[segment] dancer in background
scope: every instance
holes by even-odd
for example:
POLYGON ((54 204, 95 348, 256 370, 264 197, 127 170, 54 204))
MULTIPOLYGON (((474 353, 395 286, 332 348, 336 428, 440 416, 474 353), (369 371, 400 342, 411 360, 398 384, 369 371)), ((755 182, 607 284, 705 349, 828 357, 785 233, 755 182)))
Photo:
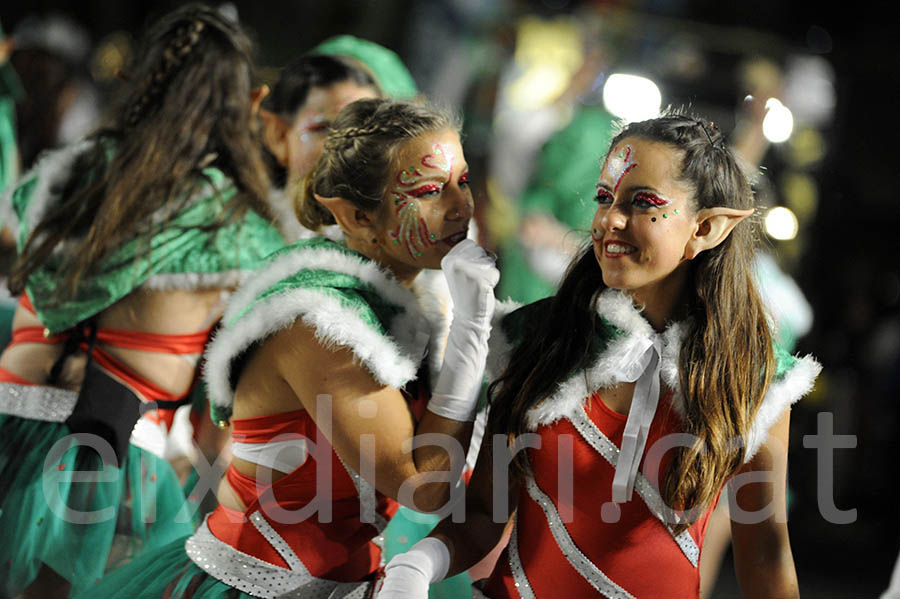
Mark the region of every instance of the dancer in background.
POLYGON ((729 481, 736 570, 745 597, 797 597, 797 581, 786 528, 785 499, 789 406, 808 391, 821 367, 810 357, 794 358, 775 345, 752 274, 754 200, 746 177, 716 128, 705 121, 677 114, 628 125, 613 141, 599 179, 591 243, 572 266, 555 296, 517 310, 503 319, 492 358, 502 373, 492 386, 489 427, 468 492, 465 524, 443 521, 432 535, 388 565, 380 599, 424 597, 429 583, 469 567, 495 545, 511 511, 515 510, 515 526, 505 554, 477 597, 698 597, 698 563, 707 521, 724 484, 729 481))
POLYGON ((0 568, 2 593, 9 596, 63 597, 94 582, 111 566, 192 530, 190 519, 179 514, 185 499, 168 463, 129 443, 134 425, 145 406, 175 406, 190 390, 209 329, 222 313, 222 292, 233 289, 263 257, 284 245, 279 233, 263 217, 267 181, 258 142, 251 133, 251 45, 241 29, 212 9, 190 4, 161 19, 149 31, 120 103, 104 130, 82 142, 47 155, 2 198, 12 217, 3 224, 19 242, 19 256, 10 276, 10 289, 22 298, 13 323, 13 340, 0 357, 0 568))
POLYGON ((348 105, 334 122, 298 207, 301 223, 313 230, 336 222, 344 233, 344 244, 322 238, 302 241, 278 253, 230 301, 222 328, 209 350, 205 376, 216 418, 232 421, 234 459, 219 488, 220 505, 192 537, 137 559, 90 591, 92 597, 277 597, 369 597, 382 554, 376 539, 401 501, 417 510, 434 511, 445 507, 461 473, 481 383, 498 274, 491 257, 465 237, 474 205, 468 185, 468 172, 454 119, 426 106, 372 98, 348 105), (418 295, 417 281, 423 270, 442 267, 454 298, 451 326, 433 305, 434 297, 418 295), (426 441, 410 450, 412 436, 438 433, 437 441, 426 441))
MULTIPOLYGON (((358 99, 381 97, 382 93, 379 86, 370 74, 354 61, 338 56, 307 54, 289 63, 282 71, 269 96, 264 100, 260 113, 263 124, 263 136, 266 148, 274 161, 274 186, 269 195, 269 202, 283 236, 291 242, 318 235, 300 224, 294 209, 298 195, 302 194, 304 181, 321 153, 323 143, 335 118, 344 106, 358 99)), ((336 239, 340 239, 340 230, 334 227, 329 234, 336 239)))

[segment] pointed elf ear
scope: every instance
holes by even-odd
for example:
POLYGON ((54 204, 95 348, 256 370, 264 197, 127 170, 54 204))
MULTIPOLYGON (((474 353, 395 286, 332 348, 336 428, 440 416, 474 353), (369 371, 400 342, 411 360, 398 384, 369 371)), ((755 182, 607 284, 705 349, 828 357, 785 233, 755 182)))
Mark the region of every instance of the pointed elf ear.
POLYGON ((263 108, 259 108, 259 115, 263 124, 263 139, 266 146, 282 167, 286 167, 288 160, 288 149, 287 134, 289 130, 289 125, 281 116, 263 108))
POLYGON ((696 216, 697 228, 692 237, 686 245, 684 257, 689 260, 694 258, 702 252, 717 246, 725 240, 737 224, 754 213, 754 209, 747 209, 743 210, 724 207, 714 207, 700 210, 696 216))
POLYGON ((251 106, 251 116, 254 116, 259 113, 262 101, 270 94, 270 88, 264 84, 256 88, 252 89, 250 94, 251 106))
POLYGON ((333 215, 336 222, 347 237, 369 240, 375 237, 375 220, 374 215, 361 210, 348 200, 338 196, 332 197, 326 197, 315 194, 315 199, 333 215))

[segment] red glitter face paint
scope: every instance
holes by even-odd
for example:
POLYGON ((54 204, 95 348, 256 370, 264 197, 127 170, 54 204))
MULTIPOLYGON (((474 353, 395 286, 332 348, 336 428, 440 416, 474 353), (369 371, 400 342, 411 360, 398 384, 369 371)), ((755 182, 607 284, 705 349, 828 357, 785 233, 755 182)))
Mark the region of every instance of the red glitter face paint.
POLYGON ((453 152, 442 144, 433 144, 432 153, 422 157, 421 162, 422 168, 411 166, 399 172, 397 178, 397 185, 392 191, 391 195, 394 201, 396 213, 400 221, 397 227, 389 233, 394 243, 404 245, 412 258, 422 257, 424 249, 437 243, 436 236, 429 231, 426 222, 421 215, 421 205, 420 198, 433 193, 440 193, 449 179, 445 174, 449 176, 455 156, 453 152), (433 180, 421 184, 423 177, 433 180), (440 179, 440 183, 431 182, 435 179, 440 179))
POLYGON ((642 207, 651 207, 649 206, 662 207, 667 206, 673 202, 654 193, 642 191, 635 194, 634 200, 635 205, 642 207))
POLYGON ((616 192, 624 176, 634 168, 638 164, 633 159, 633 148, 629 145, 623 148, 618 155, 609 158, 607 164, 607 168, 615 183, 612 192, 616 192))
POLYGON ((433 154, 426 155, 422 159, 422 165, 430 169, 436 169, 449 174, 455 157, 452 151, 448 149, 442 144, 435 144, 433 147, 433 154))

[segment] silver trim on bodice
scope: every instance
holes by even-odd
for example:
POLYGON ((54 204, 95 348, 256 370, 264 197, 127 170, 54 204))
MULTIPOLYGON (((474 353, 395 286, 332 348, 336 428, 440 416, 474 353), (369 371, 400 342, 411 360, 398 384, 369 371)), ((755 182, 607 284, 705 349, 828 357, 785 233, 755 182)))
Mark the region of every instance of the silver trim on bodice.
MULTIPOLYGON (((642 473, 638 471, 635 482, 635 489, 650 511, 666 528, 693 567, 697 567, 699 562, 700 550, 690 533, 686 530, 675 536, 669 524, 674 520, 674 513, 665 503, 657 490, 642 473)), ((617 464, 619 450, 613 442, 599 429, 582 408, 569 419, 586 442, 610 463, 614 469, 617 464)))
POLYGON ((0 414, 9 415, 28 419, 52 422, 64 422, 72 413, 78 398, 78 392, 42 385, 26 385, 14 383, 0 383, 0 414))
POLYGON ((284 598, 299 599, 365 599, 371 591, 371 582, 341 582, 314 577, 287 543, 257 511, 249 516, 253 524, 291 568, 286 569, 242 552, 213 536, 205 519, 194 535, 187 540, 185 546, 186 553, 195 564, 214 578, 239 590, 264 599, 284 598))

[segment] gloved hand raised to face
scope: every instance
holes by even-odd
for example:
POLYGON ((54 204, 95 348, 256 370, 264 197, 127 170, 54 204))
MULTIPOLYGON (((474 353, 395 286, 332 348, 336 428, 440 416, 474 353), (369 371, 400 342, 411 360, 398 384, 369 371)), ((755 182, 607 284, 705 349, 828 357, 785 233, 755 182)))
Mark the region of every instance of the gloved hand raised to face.
POLYGON ((438 415, 458 421, 473 421, 487 354, 487 346, 495 303, 493 290, 499 280, 499 272, 496 267, 494 257, 472 241, 467 239, 456 245, 442 260, 442 270, 447 281, 453 303, 453 316, 443 363, 428 409, 438 415))
POLYGON ((448 254, 441 260, 441 267, 447 281, 454 306, 453 310, 454 322, 461 318, 477 326, 489 326, 495 303, 493 291, 499 280, 499 272, 496 267, 494 256, 469 239, 465 239, 452 248, 448 254))

